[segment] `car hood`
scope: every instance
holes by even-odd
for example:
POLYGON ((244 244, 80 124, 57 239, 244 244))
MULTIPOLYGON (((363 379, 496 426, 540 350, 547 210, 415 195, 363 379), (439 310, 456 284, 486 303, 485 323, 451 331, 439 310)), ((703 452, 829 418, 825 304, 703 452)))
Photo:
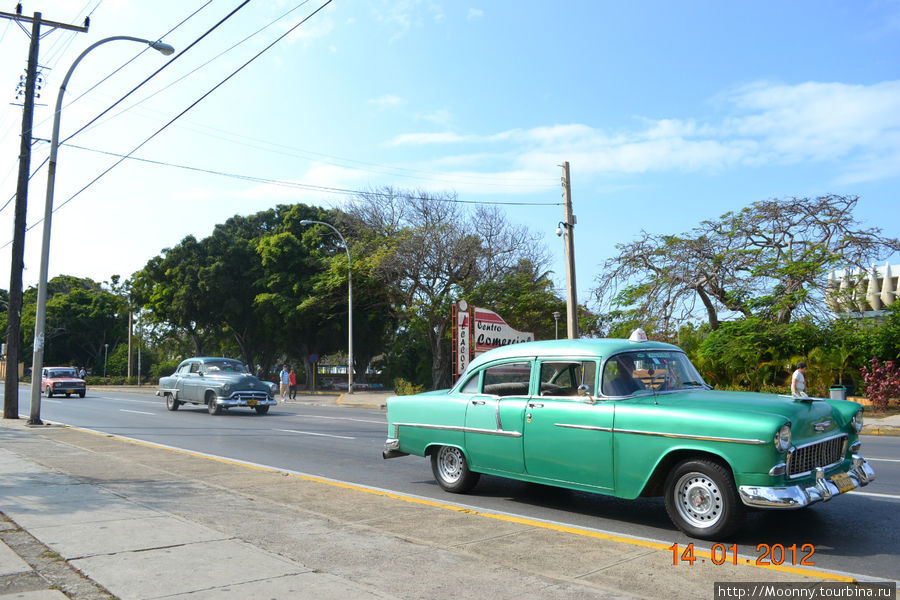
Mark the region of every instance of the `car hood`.
POLYGON ((817 399, 797 400, 790 396, 782 395, 746 392, 735 392, 712 390, 696 390, 657 395, 655 400, 659 405, 684 414, 685 419, 713 412, 729 414, 733 420, 748 422, 757 419, 769 421, 780 418, 791 422, 794 435, 803 437, 812 436, 839 429, 846 425, 851 415, 837 410, 827 400, 817 399))

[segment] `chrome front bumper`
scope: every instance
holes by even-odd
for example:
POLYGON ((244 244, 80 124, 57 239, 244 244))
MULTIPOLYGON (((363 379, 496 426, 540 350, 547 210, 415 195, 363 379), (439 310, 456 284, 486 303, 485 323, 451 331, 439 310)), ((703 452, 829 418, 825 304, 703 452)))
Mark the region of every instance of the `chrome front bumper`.
POLYGON ((388 438, 385 443, 383 453, 383 458, 386 459, 400 457, 409 455, 408 453, 402 452, 399 449, 400 444, 398 439, 388 438))
MULTIPOLYGON (((800 485, 780 487, 746 486, 739 486, 740 498, 745 505, 766 508, 801 508, 819 501, 827 501, 841 493, 838 487, 826 476, 823 468, 815 468, 815 484, 809 487, 800 485)), ((853 487, 844 491, 850 491, 866 485, 875 479, 875 472, 864 457, 854 454, 852 458, 853 463, 851 469, 846 473, 853 487)))
POLYGON ((262 397, 248 396, 244 395, 239 392, 236 392, 227 397, 220 396, 216 398, 216 404, 225 407, 242 407, 265 406, 274 406, 278 404, 277 400, 268 396, 262 397), (252 400, 256 402, 251 403, 252 400))

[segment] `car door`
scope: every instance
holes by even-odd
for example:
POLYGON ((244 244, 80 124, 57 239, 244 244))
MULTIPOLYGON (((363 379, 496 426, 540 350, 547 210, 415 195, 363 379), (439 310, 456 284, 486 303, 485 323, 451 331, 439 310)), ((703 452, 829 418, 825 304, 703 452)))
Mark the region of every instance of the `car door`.
POLYGON ((470 465, 477 470, 489 470, 513 473, 524 473, 522 439, 522 423, 530 385, 532 361, 519 359, 489 366, 472 376, 479 379, 470 379, 460 389, 464 393, 472 392, 468 400, 465 421, 465 447, 470 465))
POLYGON ((558 483, 569 483, 612 491, 614 486, 613 459, 613 426, 615 403, 596 400, 597 378, 597 363, 592 360, 568 360, 552 359, 538 362, 540 396, 533 397, 527 402, 524 425, 524 454, 526 473, 558 483), (587 387, 585 395, 580 395, 579 388, 583 384, 587 387))
POLYGON ((178 397, 188 402, 202 402, 200 395, 200 368, 201 366, 199 361, 189 361, 181 366, 178 371, 178 380, 177 385, 178 393, 178 397))

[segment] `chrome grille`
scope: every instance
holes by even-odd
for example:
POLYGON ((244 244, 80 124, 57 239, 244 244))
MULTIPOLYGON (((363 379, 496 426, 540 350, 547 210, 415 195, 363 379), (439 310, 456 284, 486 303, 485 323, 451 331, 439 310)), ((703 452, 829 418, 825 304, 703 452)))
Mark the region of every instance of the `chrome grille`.
POLYGON ((242 401, 246 401, 252 399, 261 400, 265 400, 267 397, 267 393, 262 391, 239 391, 231 394, 231 398, 242 401))
POLYGON ((843 435, 793 449, 787 459, 787 475, 791 477, 807 473, 818 467, 826 467, 838 463, 843 457, 847 436, 843 435))

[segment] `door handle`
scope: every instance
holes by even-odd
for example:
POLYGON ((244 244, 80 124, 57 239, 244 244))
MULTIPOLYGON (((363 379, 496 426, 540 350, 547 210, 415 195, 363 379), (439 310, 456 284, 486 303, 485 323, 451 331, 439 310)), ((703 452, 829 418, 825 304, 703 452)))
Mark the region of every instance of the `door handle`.
POLYGON ((535 408, 544 407, 544 404, 542 403, 537 403, 529 402, 528 405, 529 408, 535 408))
POLYGON ((474 405, 484 405, 485 403, 485 401, 481 400, 473 400, 470 402, 474 405))

